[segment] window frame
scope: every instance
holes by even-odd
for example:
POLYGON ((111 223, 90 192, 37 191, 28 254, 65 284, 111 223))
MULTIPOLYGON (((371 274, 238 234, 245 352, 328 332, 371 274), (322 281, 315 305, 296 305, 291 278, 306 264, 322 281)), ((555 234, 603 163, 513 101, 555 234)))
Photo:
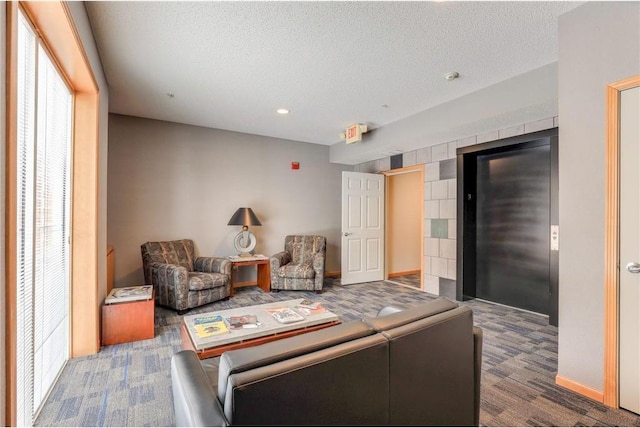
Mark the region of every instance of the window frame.
POLYGON ((71 162, 71 170, 73 186, 71 193, 71 241, 70 262, 71 300, 70 304, 71 328, 70 337, 71 347, 70 358, 96 353, 100 348, 98 284, 98 217, 99 89, 87 56, 66 2, 6 2, 6 187, 5 232, 6 335, 6 382, 5 425, 13 427, 16 423, 16 328, 15 317, 17 244, 16 239, 17 179, 16 175, 17 51, 18 6, 24 12, 36 30, 42 41, 73 93, 73 136, 71 162))

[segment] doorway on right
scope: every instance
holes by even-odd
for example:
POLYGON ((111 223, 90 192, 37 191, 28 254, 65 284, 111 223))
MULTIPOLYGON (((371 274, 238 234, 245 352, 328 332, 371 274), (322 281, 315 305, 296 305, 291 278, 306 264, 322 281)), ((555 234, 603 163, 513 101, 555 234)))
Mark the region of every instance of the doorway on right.
POLYGON ((558 183, 557 152, 558 134, 556 128, 548 130, 459 149, 457 158, 458 168, 458 279, 457 300, 477 298, 542 314, 548 315, 550 324, 557 325, 558 232, 558 183))

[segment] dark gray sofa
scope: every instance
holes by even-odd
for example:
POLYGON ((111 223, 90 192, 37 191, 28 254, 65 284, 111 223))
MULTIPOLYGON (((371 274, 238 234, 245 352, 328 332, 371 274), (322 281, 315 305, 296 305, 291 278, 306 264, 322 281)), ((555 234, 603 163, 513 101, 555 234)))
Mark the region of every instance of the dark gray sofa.
POLYGON ((479 424, 480 381, 482 350, 482 331, 473 325, 472 311, 444 298, 402 310, 391 307, 383 308, 377 317, 354 321, 314 332, 253 347, 224 353, 216 366, 217 359, 199 361, 193 351, 180 351, 172 357, 171 371, 176 423, 180 426, 216 426, 239 425, 262 426, 382 426, 467 426, 479 424))

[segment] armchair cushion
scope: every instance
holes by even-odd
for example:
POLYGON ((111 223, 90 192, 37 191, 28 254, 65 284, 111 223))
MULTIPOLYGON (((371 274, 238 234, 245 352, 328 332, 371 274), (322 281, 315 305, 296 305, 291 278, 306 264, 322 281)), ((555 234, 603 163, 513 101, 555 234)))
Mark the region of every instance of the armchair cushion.
POLYGON ((199 272, 218 273, 228 275, 230 275, 231 271, 232 263, 228 259, 220 257, 196 257, 194 264, 194 271, 199 272))
POLYGON ((190 291, 197 291, 224 286, 225 286, 228 281, 226 275, 218 273, 194 272, 188 272, 188 287, 190 291))
POLYGON ((281 277, 295 278, 298 279, 311 279, 315 277, 315 272, 313 266, 310 262, 303 262, 305 263, 297 264, 289 263, 280 268, 277 272, 277 275, 281 277))

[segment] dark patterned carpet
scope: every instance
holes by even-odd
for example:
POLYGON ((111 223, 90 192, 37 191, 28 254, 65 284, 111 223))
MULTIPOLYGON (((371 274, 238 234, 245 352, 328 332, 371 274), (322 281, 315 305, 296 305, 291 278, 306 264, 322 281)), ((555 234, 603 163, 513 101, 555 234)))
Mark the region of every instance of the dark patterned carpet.
MULTIPOLYGON (((473 309, 475 323, 484 329, 483 365, 480 420, 482 426, 640 426, 640 417, 630 412, 610 408, 557 386, 554 382, 557 364, 557 328, 548 325, 546 317, 480 301, 463 302, 473 309)), ((170 426, 175 424, 170 379, 170 358, 180 348, 179 317, 175 312, 157 307, 155 339, 105 347, 98 354, 69 361, 36 421, 36 426, 170 426)), ((340 286, 338 281, 329 279, 323 293, 285 291, 278 293, 265 293, 256 287, 239 288, 233 299, 204 306, 190 313, 205 312, 303 297, 321 302, 344 321, 375 315, 386 304, 411 304, 432 300, 434 296, 406 287, 387 282, 377 282, 340 286)))

